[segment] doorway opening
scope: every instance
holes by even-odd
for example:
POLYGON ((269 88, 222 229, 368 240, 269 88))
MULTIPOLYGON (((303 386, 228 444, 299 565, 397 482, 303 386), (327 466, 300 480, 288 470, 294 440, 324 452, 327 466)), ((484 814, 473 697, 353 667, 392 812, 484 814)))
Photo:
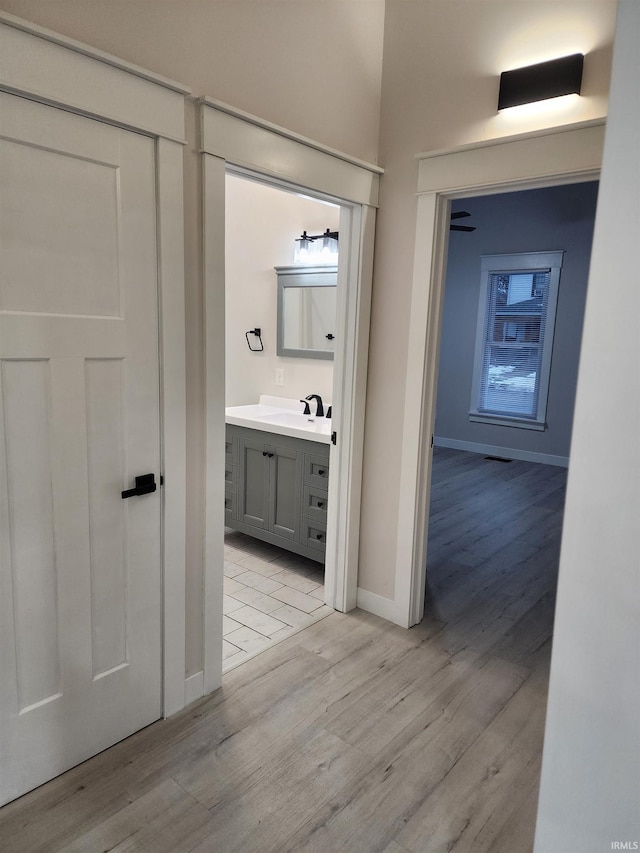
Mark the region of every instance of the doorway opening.
POLYGON ((441 325, 425 585, 425 619, 446 622, 447 645, 452 649, 472 646, 505 657, 521 667, 547 666, 550 651, 566 480, 598 184, 594 181, 453 200, 451 207, 451 223, 466 222, 465 232, 456 228, 450 232, 441 325), (552 306, 544 273, 519 270, 524 253, 536 253, 542 263, 551 253, 564 253, 556 301, 552 306), (511 263, 516 273, 496 272, 483 290, 482 268, 496 255, 511 263), (552 355, 546 380, 541 355, 545 335, 552 355), (534 416, 518 418, 518 411, 546 412, 542 430, 534 416))
POLYGON ((469 145, 443 152, 429 152, 419 155, 418 202, 416 225, 416 244, 412 289, 400 480, 394 607, 398 624, 408 627, 421 622, 424 611, 424 591, 431 473, 431 444, 435 423, 440 337, 448 240, 452 200, 520 190, 594 181, 599 177, 604 138, 604 123, 599 119, 574 128, 557 128, 469 145))
POLYGON ((343 346, 338 329, 339 288, 345 284, 338 276, 341 209, 339 203, 227 169, 225 180, 225 548, 223 610, 223 673, 329 614, 334 609, 326 604, 325 573, 335 575, 335 558, 327 546, 332 480, 330 458, 334 393, 334 352, 343 346))
MULTIPOLYGON (((308 485, 328 485, 326 526, 325 604, 344 613, 356 606, 363 447, 375 217, 381 169, 328 149, 318 143, 206 98, 202 105, 203 265, 206 350, 205 365, 206 434, 204 574, 204 649, 203 692, 210 692, 222 683, 222 618, 224 522, 220 508, 225 498, 225 441, 226 433, 224 373, 220 368, 224 361, 225 229, 225 183, 228 172, 340 206, 339 241, 341 250, 337 267, 335 353, 329 457, 332 478, 326 478, 326 465, 313 462, 308 485)), ((266 453, 275 466, 275 451, 266 446, 259 453, 266 453)), ((265 474, 272 481, 270 463, 265 474)), ((256 332, 260 325, 243 330, 256 332)), ((250 333, 249 340, 261 337, 250 333)))

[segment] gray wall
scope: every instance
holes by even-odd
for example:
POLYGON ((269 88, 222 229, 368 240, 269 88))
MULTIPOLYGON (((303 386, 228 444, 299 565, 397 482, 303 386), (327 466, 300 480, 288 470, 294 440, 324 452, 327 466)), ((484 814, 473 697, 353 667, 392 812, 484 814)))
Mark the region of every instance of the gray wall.
POLYGON ((598 185, 591 182, 460 200, 453 202, 452 210, 465 210, 473 215, 458 223, 478 226, 475 232, 450 232, 450 238, 443 323, 435 434, 437 438, 543 454, 553 457, 568 457, 569 451, 581 337, 598 185), (560 282, 547 412, 547 429, 542 432, 525 429, 470 422, 469 416, 479 297, 481 255, 549 250, 565 250, 560 282))

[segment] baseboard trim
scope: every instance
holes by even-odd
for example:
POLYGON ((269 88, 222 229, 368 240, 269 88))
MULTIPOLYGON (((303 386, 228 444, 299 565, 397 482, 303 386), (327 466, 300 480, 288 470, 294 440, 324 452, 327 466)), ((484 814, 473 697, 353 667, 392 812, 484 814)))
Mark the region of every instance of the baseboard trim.
POLYGON ((543 464, 553 465, 567 468, 569 463, 569 457, 555 455, 498 446, 489 445, 434 436, 434 446, 502 457, 543 464))
POLYGON ((361 609, 386 620, 405 628, 409 627, 406 613, 402 613, 395 600, 380 596, 362 588, 357 588, 357 595, 356 606, 361 609))
POLYGON ((200 698, 204 695, 204 671, 200 671, 185 679, 185 707, 200 698))

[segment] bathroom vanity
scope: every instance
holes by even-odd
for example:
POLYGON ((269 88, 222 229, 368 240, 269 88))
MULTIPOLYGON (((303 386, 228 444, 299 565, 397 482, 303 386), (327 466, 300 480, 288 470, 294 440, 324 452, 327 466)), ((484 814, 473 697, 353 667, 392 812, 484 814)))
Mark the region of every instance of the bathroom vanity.
POLYGON ((254 406, 231 407, 226 410, 225 499, 225 524, 229 527, 323 563, 325 554, 329 464, 330 421, 325 418, 307 417, 298 411, 261 404, 254 406))

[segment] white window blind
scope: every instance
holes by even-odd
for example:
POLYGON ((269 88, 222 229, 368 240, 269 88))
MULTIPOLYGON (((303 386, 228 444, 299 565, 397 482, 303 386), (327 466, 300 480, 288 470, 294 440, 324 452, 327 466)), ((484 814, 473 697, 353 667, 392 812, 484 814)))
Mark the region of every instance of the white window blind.
POLYGON ((562 253, 533 253, 528 255, 502 256, 482 259, 484 267, 479 310, 471 415, 472 419, 490 420, 503 418, 538 428, 544 426, 559 272, 562 253), (495 269, 496 261, 512 261, 512 269, 495 269), (542 268, 543 259, 557 262, 542 268))

